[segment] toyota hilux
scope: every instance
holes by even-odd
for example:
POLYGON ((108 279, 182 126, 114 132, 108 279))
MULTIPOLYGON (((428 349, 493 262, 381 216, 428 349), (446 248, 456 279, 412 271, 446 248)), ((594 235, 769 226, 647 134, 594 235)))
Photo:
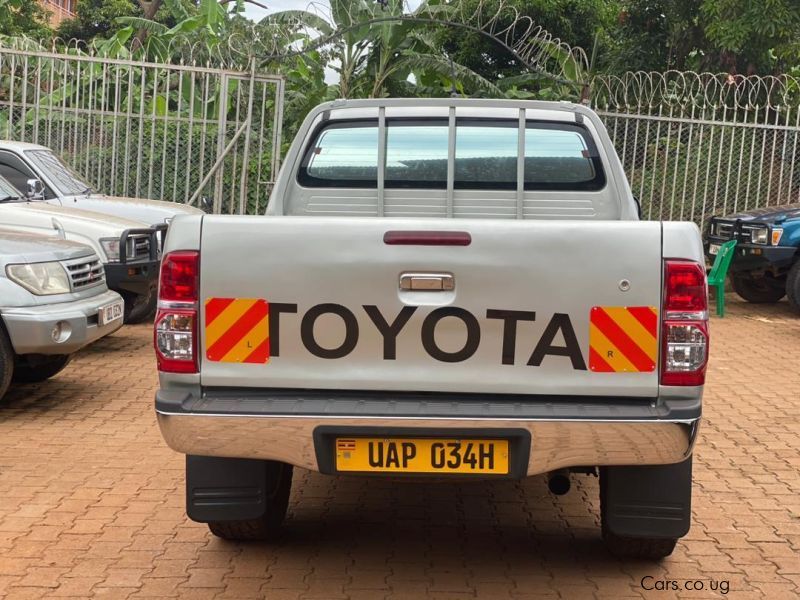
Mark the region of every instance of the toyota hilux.
POLYGON ((337 101, 319 106, 307 116, 289 150, 264 216, 176 216, 166 242, 154 336, 160 383, 154 406, 166 444, 186 456, 186 512, 225 539, 270 538, 285 516, 294 466, 327 474, 481 479, 518 478, 545 474, 553 493, 566 493, 574 473, 600 473, 601 532, 613 553, 657 559, 669 554, 691 525, 692 449, 698 432, 709 345, 706 278, 700 231, 692 222, 640 222, 637 204, 605 128, 594 111, 572 103, 465 99, 383 99, 337 101))

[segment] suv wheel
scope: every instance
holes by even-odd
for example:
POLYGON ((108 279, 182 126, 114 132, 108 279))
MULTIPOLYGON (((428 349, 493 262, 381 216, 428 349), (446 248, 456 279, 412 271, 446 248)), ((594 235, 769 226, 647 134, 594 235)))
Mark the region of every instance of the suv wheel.
POLYGON ((4 327, 0 323, 0 401, 3 398, 11 382, 14 371, 15 361, 15 356, 14 351, 4 327))
POLYGON ((795 311, 800 312, 800 259, 797 259, 787 275, 786 286, 786 293, 790 305, 795 311))
POLYGON ((146 322, 152 317, 155 312, 157 304, 157 293, 151 289, 147 295, 124 294, 125 305, 124 312, 124 323, 129 324, 136 324, 146 322))
POLYGON ((273 464, 266 471, 265 487, 267 491, 266 505, 263 517, 256 519, 216 521, 208 521, 209 530, 216 536, 228 540, 270 540, 275 538, 286 515, 291 487, 293 467, 288 464, 271 461, 265 461, 273 464))
POLYGON ((46 380, 52 377, 65 368, 71 359, 71 355, 56 355, 54 356, 45 356, 27 357, 17 362, 13 376, 13 381, 17 383, 38 383, 46 380))
POLYGON ((775 303, 782 299, 786 293, 786 289, 782 282, 768 276, 757 278, 749 276, 747 273, 735 273, 731 275, 731 281, 734 291, 743 299, 751 303, 775 303))

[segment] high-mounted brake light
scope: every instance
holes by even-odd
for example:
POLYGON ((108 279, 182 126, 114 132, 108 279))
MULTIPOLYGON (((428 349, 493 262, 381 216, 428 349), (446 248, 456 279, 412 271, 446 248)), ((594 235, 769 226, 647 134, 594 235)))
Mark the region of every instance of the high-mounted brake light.
POLYGON ((691 261, 670 259, 665 261, 664 274, 664 297, 662 311, 662 341, 661 384, 673 386, 696 386, 704 384, 709 348, 708 317, 708 294, 705 272, 701 264, 691 261))
POLYGON ((458 231, 387 231, 384 235, 384 243, 388 245, 414 245, 437 246, 466 246, 470 245, 472 240, 471 236, 468 232, 458 231))
POLYGON ((199 253, 195 251, 175 251, 166 255, 161 264, 158 306, 154 329, 154 343, 159 371, 175 373, 198 373, 197 352, 197 332, 199 281, 199 253))

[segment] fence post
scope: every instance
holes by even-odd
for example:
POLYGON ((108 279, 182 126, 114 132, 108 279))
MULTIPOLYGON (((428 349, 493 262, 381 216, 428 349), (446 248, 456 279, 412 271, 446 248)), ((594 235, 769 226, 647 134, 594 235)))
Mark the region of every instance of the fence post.
MULTIPOLYGON (((227 120, 227 104, 229 76, 225 73, 220 80, 220 94, 218 100, 218 132, 217 155, 218 159, 224 159, 226 152, 223 154, 226 134, 227 120)), ((214 214, 220 214, 222 209, 223 183, 223 169, 220 169, 221 163, 215 165, 217 169, 216 174, 213 203, 213 210, 214 214)))
POLYGON ((243 163, 240 178, 239 201, 239 215, 246 214, 247 204, 248 175, 250 152, 250 141, 253 107, 253 102, 255 82, 255 60, 253 57, 250 64, 250 71, 248 101, 245 120, 246 126, 245 133, 243 157, 243 163))

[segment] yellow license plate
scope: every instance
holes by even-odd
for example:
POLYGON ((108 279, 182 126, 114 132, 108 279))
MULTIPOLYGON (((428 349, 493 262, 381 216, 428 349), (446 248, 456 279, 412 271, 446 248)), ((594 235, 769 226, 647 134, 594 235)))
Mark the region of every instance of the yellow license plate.
POLYGON ((410 473, 462 474, 509 474, 509 440, 462 439, 352 438, 336 438, 336 470, 344 472, 387 472, 410 473))

